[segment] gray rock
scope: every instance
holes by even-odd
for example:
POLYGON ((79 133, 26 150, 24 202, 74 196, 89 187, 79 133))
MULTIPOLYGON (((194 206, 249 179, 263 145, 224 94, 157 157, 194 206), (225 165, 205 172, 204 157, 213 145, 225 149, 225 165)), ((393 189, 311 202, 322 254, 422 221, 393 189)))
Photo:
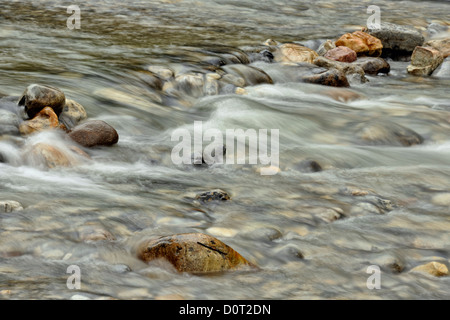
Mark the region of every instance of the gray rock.
POLYGON ((223 66, 225 67, 221 68, 226 71, 226 72, 235 76, 243 78, 245 82, 243 86, 249 86, 267 83, 268 84, 273 84, 273 81, 269 75, 262 70, 258 68, 246 65, 238 64, 234 65, 223 66))
POLYGON ((83 106, 75 101, 70 99, 66 99, 66 103, 62 112, 59 117, 59 121, 66 126, 66 128, 70 130, 83 121, 87 119, 87 114, 83 106))
POLYGON ((14 113, 6 110, 0 109, 0 136, 3 135, 19 135, 19 130, 20 118, 14 113))
POLYGON ((0 213, 9 213, 15 211, 19 211, 23 210, 23 207, 19 202, 10 200, 5 200, 7 201, 0 201, 0 213))
POLYGON ((432 74, 433 77, 446 79, 450 79, 450 57, 447 57, 442 63, 432 74))
POLYGON ((314 64, 320 67, 323 67, 329 69, 333 68, 342 72, 347 77, 352 75, 357 76, 358 82, 364 83, 368 81, 366 77, 365 78, 365 73, 362 67, 356 64, 352 63, 341 62, 325 58, 325 57, 320 56, 314 60, 314 64))
POLYGON ((395 123, 388 121, 380 121, 375 120, 366 122, 359 123, 354 126, 357 131, 356 133, 357 137, 366 143, 373 145, 381 145, 404 146, 410 146, 423 143, 424 139, 416 132, 410 129, 395 123))
POLYGON ((381 40, 383 47, 383 51, 382 56, 388 56, 392 58, 398 58, 402 56, 411 54, 416 46, 421 46, 424 41, 423 35, 417 30, 414 27, 394 24, 390 23, 381 23, 381 28, 377 29, 368 27, 367 32, 371 35, 381 40))
POLYGON ((51 86, 35 84, 33 84, 27 87, 22 97, 18 103, 19 106, 24 106, 27 113, 30 119, 31 119, 45 107, 49 107, 53 109, 55 113, 59 116, 63 109, 65 104, 65 96, 63 92, 59 89, 51 86))
POLYGON ((381 73, 388 74, 390 71, 390 66, 384 59, 377 57, 361 57, 352 63, 360 67, 364 70, 365 74, 376 74, 381 73))

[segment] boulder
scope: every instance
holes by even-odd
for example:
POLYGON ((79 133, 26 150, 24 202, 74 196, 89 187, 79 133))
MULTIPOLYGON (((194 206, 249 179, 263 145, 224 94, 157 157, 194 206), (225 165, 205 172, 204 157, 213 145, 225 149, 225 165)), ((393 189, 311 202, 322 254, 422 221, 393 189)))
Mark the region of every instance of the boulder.
POLYGON ((161 66, 156 65, 152 65, 147 67, 147 70, 158 77, 162 80, 166 81, 170 79, 174 76, 174 71, 169 68, 161 66))
POLYGON ((375 75, 379 73, 388 74, 390 71, 390 66, 388 62, 382 58, 378 57, 359 57, 357 60, 352 63, 353 64, 362 68, 365 74, 370 74, 375 75))
POLYGON ((87 114, 83 106, 75 101, 71 99, 66 99, 66 103, 61 114, 60 113, 59 119, 60 123, 64 125, 68 130, 72 129, 81 122, 87 119, 87 114))
POLYGON ((373 56, 380 56, 383 48, 381 41, 375 37, 361 31, 355 31, 355 32, 342 35, 335 43, 336 46, 345 46, 355 51, 358 55, 373 56))
POLYGON ((302 77, 302 81, 307 83, 311 83, 325 85, 335 87, 348 87, 350 86, 346 76, 341 70, 334 69, 330 69, 319 73, 302 77))
POLYGON ((329 69, 335 69, 340 71, 341 72, 346 76, 353 75, 357 75, 359 79, 360 82, 363 83, 367 81, 364 70, 359 66, 355 64, 351 63, 341 62, 333 60, 328 59, 324 57, 318 57, 318 58, 314 60, 314 64, 320 67, 323 67, 329 69))
POLYGON ((30 119, 34 118, 43 108, 48 107, 52 108, 57 116, 61 113, 64 107, 65 103, 65 96, 63 92, 59 89, 51 86, 35 84, 31 84, 33 85, 28 86, 22 96, 18 103, 19 106, 24 106, 25 110, 28 115, 30 119))
POLYGON ((373 28, 369 27, 365 29, 367 33, 381 40, 383 48, 383 56, 388 56, 394 59, 396 59, 402 56, 407 56, 412 53, 416 46, 422 46, 424 42, 424 37, 419 31, 412 27, 408 26, 392 24, 393 23, 381 23, 379 28, 373 28))
POLYGON ((26 154, 27 163, 34 166, 39 166, 43 165, 48 168, 65 167, 72 166, 75 162, 74 158, 70 157, 67 153, 56 147, 45 143, 37 143, 32 147, 30 152, 26 154))
POLYGON ((419 46, 415 48, 411 57, 411 64, 407 68, 408 73, 418 76, 427 76, 431 75, 436 68, 443 62, 443 58, 441 54, 438 50, 431 47, 421 47, 419 46))
POLYGON ((246 267, 256 267, 249 262, 233 249, 219 240, 211 236, 200 233, 187 233, 161 237, 143 242, 139 247, 137 254, 140 259, 148 263, 156 260, 163 259, 171 263, 178 272, 199 273, 214 273, 245 268, 246 267))
POLYGON ((58 128, 59 126, 58 116, 55 113, 52 108, 48 107, 44 107, 33 119, 22 122, 19 126, 19 130, 22 135, 28 135, 33 133, 40 132, 46 130, 58 128))
POLYGON ((357 59, 357 55, 355 51, 347 47, 343 46, 340 46, 335 48, 328 51, 324 56, 326 58, 337 61, 350 63, 356 60, 357 59))
POLYGON ((75 127, 69 134, 70 138, 79 144, 85 147, 104 146, 110 146, 115 144, 119 141, 119 136, 116 130, 111 126, 105 122, 101 120, 91 120, 83 123, 75 127))
POLYGON ((312 63, 318 56, 317 52, 304 46, 292 43, 287 43, 279 46, 277 51, 275 51, 274 56, 274 62, 293 63, 301 63, 303 62, 312 63))

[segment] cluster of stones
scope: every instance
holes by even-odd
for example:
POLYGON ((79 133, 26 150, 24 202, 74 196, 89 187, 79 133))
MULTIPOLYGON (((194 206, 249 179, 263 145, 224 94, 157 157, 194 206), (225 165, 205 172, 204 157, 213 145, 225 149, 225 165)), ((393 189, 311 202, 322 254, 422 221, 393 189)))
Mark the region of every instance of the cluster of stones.
POLYGON ((40 162, 50 168, 58 166, 69 166, 75 164, 77 156, 89 157, 82 148, 89 148, 99 146, 110 146, 117 143, 119 138, 117 131, 103 120, 88 120, 86 111, 82 105, 71 99, 66 99, 65 94, 59 89, 51 86, 36 84, 32 84, 27 87, 21 97, 15 101, 13 96, 0 99, 0 104, 8 106, 9 110, 1 110, 8 118, 13 120, 1 127, 8 129, 0 131, 0 135, 6 134, 27 137, 43 131, 56 130, 62 133, 70 141, 68 151, 47 143, 37 142, 25 151, 25 162, 40 162))

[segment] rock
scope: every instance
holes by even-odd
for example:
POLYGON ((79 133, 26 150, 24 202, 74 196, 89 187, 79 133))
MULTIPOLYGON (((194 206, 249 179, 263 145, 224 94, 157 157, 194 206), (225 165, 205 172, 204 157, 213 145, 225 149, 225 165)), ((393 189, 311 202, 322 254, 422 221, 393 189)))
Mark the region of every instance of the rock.
POLYGON ((19 126, 19 130, 22 135, 28 135, 33 133, 40 132, 46 130, 58 128, 59 126, 58 116, 55 113, 52 108, 48 107, 44 107, 33 119, 22 122, 19 126))
POLYGON ((3 135, 18 135, 19 133, 19 125, 20 121, 19 117, 15 114, 11 112, 6 110, 0 109, 0 136, 3 135))
POLYGON ((281 44, 279 42, 272 39, 267 39, 263 44, 267 46, 277 46, 281 44))
POLYGON ((67 167, 72 166, 75 162, 75 160, 69 156, 69 155, 58 148, 44 143, 37 143, 32 147, 30 152, 28 153, 26 157, 28 164, 36 166, 44 165, 48 168, 63 167, 67 167))
POLYGON ((365 74, 372 74, 377 75, 375 74, 381 73, 388 74, 390 71, 390 66, 383 58, 377 57, 361 57, 356 60, 353 64, 358 66, 362 68, 365 74))
POLYGON ((441 64, 432 74, 433 78, 434 77, 446 79, 450 79, 450 57, 447 57, 441 64))
POLYGON ((439 51, 431 47, 421 47, 419 46, 415 48, 411 57, 411 64, 407 68, 408 73, 418 76, 427 76, 431 75, 436 68, 443 62, 443 57, 439 51))
POLYGON ((356 60, 357 59, 357 55, 355 51, 347 47, 343 46, 340 46, 335 48, 328 51, 324 56, 326 58, 337 61, 350 63, 356 60))
POLYGON ((335 43, 336 46, 345 46, 355 51, 358 55, 373 56, 380 56, 382 52, 383 46, 380 40, 373 36, 361 31, 355 31, 355 32, 342 35, 335 43))
POLYGON ((436 205, 448 207, 450 206, 450 193, 440 193, 432 197, 432 203, 436 205))
POLYGON ((328 88, 326 89, 328 90, 319 92, 319 94, 327 95, 335 100, 343 102, 345 102, 357 100, 362 98, 362 96, 358 93, 348 89, 342 88, 328 88))
POLYGON ((208 235, 200 233, 187 233, 161 237, 146 241, 139 246, 137 254, 140 259, 147 263, 160 259, 164 259, 170 262, 178 272, 199 273, 213 273, 239 269, 247 267, 255 267, 249 262, 233 249, 217 239, 208 235))
MULTIPOLYGON (((233 65, 228 65, 221 68, 229 74, 236 76, 236 77, 244 79, 244 84, 232 83, 238 87, 251 86, 261 84, 274 84, 270 76, 262 70, 258 68, 251 66, 239 64, 233 65)), ((221 78, 224 79, 226 75, 221 78)))
POLYGON ((175 77, 174 89, 196 98, 203 96, 203 88, 205 84, 203 74, 199 73, 194 73, 190 74, 182 74, 175 77))
POLYGON ((448 274, 448 270, 447 266, 441 263, 437 262, 431 262, 424 265, 421 265, 416 267, 411 270, 411 272, 418 272, 427 273, 433 276, 440 277, 449 275, 448 274))
POLYGON ((219 83, 217 79, 214 79, 211 77, 206 76, 205 78, 206 78, 204 83, 203 92, 206 95, 215 95, 219 94, 219 83))
POLYGON ((166 81, 170 79, 174 76, 174 71, 166 67, 160 66, 150 66, 146 69, 151 72, 155 75, 161 79, 166 81))
POLYGON ((65 104, 65 96, 63 92, 59 89, 51 86, 35 84, 33 84, 27 87, 22 97, 18 103, 19 106, 25 106, 25 110, 31 120, 45 107, 49 107, 52 108, 56 115, 59 116, 63 109, 65 104))
POLYGON ((82 105, 71 99, 66 99, 66 103, 64 107, 62 112, 59 117, 59 121, 69 130, 73 129, 77 125, 81 122, 87 119, 87 114, 84 107, 82 105))
POLYGON ((195 199, 202 201, 202 202, 217 201, 222 201, 231 200, 231 199, 230 195, 226 192, 222 190, 218 189, 210 191, 204 192, 203 192, 197 195, 195 199))
POLYGON ((10 200, 5 200, 7 201, 0 201, 0 213, 9 213, 15 211, 19 211, 23 210, 23 207, 19 202, 10 200))
POLYGON ((378 29, 368 27, 366 30, 369 34, 381 40, 383 48, 383 56, 386 57, 388 56, 394 59, 397 59, 402 56, 411 54, 416 46, 423 46, 424 38, 419 31, 412 27, 402 25, 398 25, 390 23, 381 23, 380 28, 378 29))
POLYGON ((359 66, 355 64, 336 61, 328 59, 324 57, 319 57, 314 60, 314 64, 318 66, 330 69, 330 68, 338 70, 344 74, 345 76, 356 75, 361 83, 363 83, 367 81, 364 70, 359 66))
POLYGON ((310 76, 306 76, 301 79, 307 83, 311 83, 324 85, 336 87, 348 87, 350 86, 345 74, 341 71, 336 69, 330 69, 321 73, 310 76))
POLYGON ((291 43, 287 43, 279 46, 277 51, 275 51, 274 58, 274 62, 293 63, 301 63, 303 62, 312 63, 318 56, 317 52, 306 47, 296 44, 291 43))
POLYGON ((300 172, 309 173, 319 172, 323 170, 321 166, 317 161, 313 160, 304 160, 294 165, 294 168, 300 172))
POLYGON ((327 40, 321 44, 318 49, 317 52, 320 56, 324 56, 328 51, 333 49, 336 48, 335 42, 331 40, 327 40))
POLYGON ((111 240, 109 241, 115 240, 115 237, 107 230, 100 226, 92 225, 85 225, 78 229, 78 235, 80 240, 83 241, 92 241, 111 240))
POLYGON ((422 46, 426 47, 431 47, 439 51, 443 57, 444 59, 450 56, 450 38, 444 38, 446 39, 441 39, 431 40, 427 42, 422 46))
POLYGON ((117 131, 111 126, 105 122, 101 120, 91 120, 83 123, 75 127, 69 134, 70 138, 79 144, 85 147, 104 146, 110 146, 115 144, 118 142, 119 138, 117 131))
POLYGON ((163 79, 160 77, 149 71, 145 70, 140 70, 138 71, 133 73, 137 78, 141 80, 144 84, 153 89, 157 90, 161 90, 163 85, 163 79))
POLYGON ((234 85, 236 87, 244 87, 246 83, 244 79, 242 77, 231 74, 226 74, 219 80, 222 82, 234 85))
POLYGON ((356 135, 360 139, 373 145, 382 145, 405 146, 411 146, 423 143, 424 139, 417 133, 410 129, 389 121, 380 121, 375 120, 356 124, 355 127, 357 131, 356 135))

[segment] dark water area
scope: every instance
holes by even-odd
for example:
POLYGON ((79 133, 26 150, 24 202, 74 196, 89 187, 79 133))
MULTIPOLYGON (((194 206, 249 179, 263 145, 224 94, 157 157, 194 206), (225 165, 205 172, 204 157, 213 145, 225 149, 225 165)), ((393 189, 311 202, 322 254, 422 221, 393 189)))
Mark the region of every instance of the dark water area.
POLYGON ((172 70, 176 75, 197 73, 214 82, 206 66, 216 59, 244 59, 247 48, 261 46, 266 39, 314 46, 366 25, 368 5, 380 6, 382 21, 414 26, 427 38, 430 23, 449 25, 450 3, 443 1, 206 1, 170 0, 148 1, 0 1, 0 95, 20 97, 29 84, 38 83, 54 86, 85 107, 89 119, 104 120, 116 129, 121 139, 115 146, 88 149, 89 159, 74 155, 74 166, 47 169, 27 159, 27 150, 37 143, 49 143, 69 152, 67 141, 59 132, 44 132, 27 137, 0 135, 0 201, 18 201, 24 210, 0 213, 0 299, 159 299, 163 298, 212 299, 450 299, 450 279, 410 270, 433 261, 449 266, 450 250, 450 118, 449 79, 411 76, 406 71, 409 61, 389 61, 391 68, 389 75, 367 75, 368 83, 351 83, 350 88, 334 88, 294 81, 296 74, 290 66, 260 61, 246 61, 251 65, 265 71, 275 83, 244 86, 243 91, 232 89, 212 95, 174 89, 166 82, 157 83, 149 71, 156 67, 172 70), (203 128, 279 130, 279 173, 261 176, 262 164, 177 165, 173 163, 171 134, 179 128, 194 132, 194 121, 202 121, 203 128), (235 271, 212 276, 198 276, 144 263, 134 253, 137 244, 151 236, 198 232, 215 236, 261 268, 257 271, 235 271), (202 203, 195 195, 215 189, 225 190, 232 200, 202 203), (69 265, 81 267, 81 290, 69 290, 66 284, 69 265), (381 267, 381 290, 367 289, 368 267, 374 265, 381 267), (78 5, 81 11, 81 29, 67 29, 68 5, 78 5), (406 146, 399 137, 410 130, 423 137, 423 143, 406 146), (105 236, 105 241, 83 241, 83 235, 91 232, 105 236), (366 130, 369 126, 382 138, 367 139, 366 130), (350 94, 357 99, 335 99, 350 94))

